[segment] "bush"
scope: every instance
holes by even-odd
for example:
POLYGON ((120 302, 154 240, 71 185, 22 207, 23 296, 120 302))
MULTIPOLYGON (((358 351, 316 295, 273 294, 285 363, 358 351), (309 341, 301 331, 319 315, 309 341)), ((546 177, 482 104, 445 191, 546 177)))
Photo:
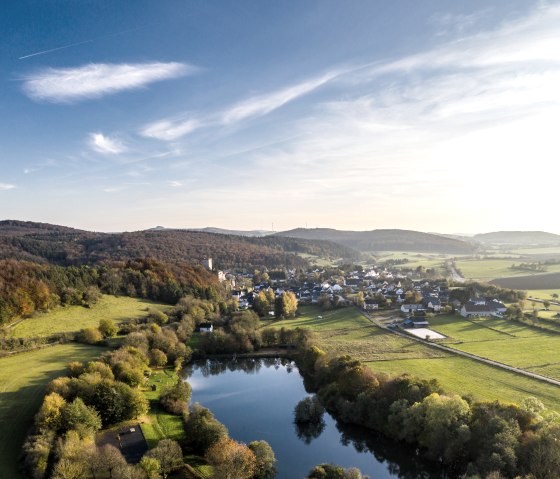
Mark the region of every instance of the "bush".
POLYGON ((191 397, 192 390, 188 382, 180 380, 171 387, 165 389, 160 396, 160 402, 167 411, 173 414, 180 415, 188 412, 188 407, 191 397))
POLYGON ((88 328, 81 330, 78 339, 82 342, 88 344, 96 344, 100 342, 103 338, 103 337, 99 329, 91 327, 92 328, 88 328))
POLYGON ((215 419, 211 411, 198 404, 194 404, 191 409, 190 413, 185 421, 185 443, 195 454, 203 454, 222 437, 227 436, 228 432, 225 426, 215 419))

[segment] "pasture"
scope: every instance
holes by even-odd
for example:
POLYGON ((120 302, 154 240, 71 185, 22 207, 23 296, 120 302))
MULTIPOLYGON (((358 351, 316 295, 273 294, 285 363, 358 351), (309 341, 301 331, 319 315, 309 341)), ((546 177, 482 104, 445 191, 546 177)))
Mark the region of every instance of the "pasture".
MULTIPOLYGON (((428 379, 437 378, 446 391, 462 394, 470 394, 479 399, 489 400, 520 401, 531 394, 537 396, 549 407, 560 411, 560 393, 557 387, 465 358, 458 357, 406 338, 395 335, 374 325, 357 310, 353 308, 322 312, 315 306, 301 307, 301 317, 268 323, 276 327, 307 327, 315 331, 319 344, 324 350, 342 354, 348 354, 366 363, 372 370, 394 374, 406 373, 428 379)), ((523 364, 531 364, 534 372, 545 373, 543 359, 546 354, 538 354, 530 361, 529 341, 535 338, 548 347, 560 340, 560 336, 550 339, 546 333, 515 323, 507 323, 503 320, 490 320, 486 326, 459 321, 463 318, 448 315, 430 319, 432 329, 452 338, 446 341, 449 346, 458 347, 457 341, 471 341, 462 343, 461 347, 472 344, 491 345, 507 338, 519 336, 521 340, 525 339, 526 359, 523 364)), ((505 360, 498 351, 496 355, 505 360)), ((515 349, 510 354, 515 355, 515 349)))
POLYGON ((98 326, 100 319, 108 318, 118 323, 127 319, 146 317, 148 309, 156 309, 166 311, 170 306, 144 299, 105 295, 91 308, 76 306, 69 306, 57 308, 47 313, 37 313, 33 317, 23 320, 11 328, 15 337, 35 337, 48 336, 58 333, 75 332, 85 328, 98 326))
POLYGON ((69 343, 5 357, 0 359, 0 477, 4 478, 17 479, 21 477, 17 469, 17 463, 24 439, 43 398, 46 384, 54 378, 65 374, 67 364, 72 361, 87 361, 95 359, 107 349, 104 348, 73 343, 69 343))
POLYGON ((497 318, 484 318, 468 320, 457 315, 442 315, 429 320, 433 329, 449 337, 444 341, 448 346, 509 365, 549 376, 555 379, 560 379, 560 334, 546 331, 519 323, 497 318))

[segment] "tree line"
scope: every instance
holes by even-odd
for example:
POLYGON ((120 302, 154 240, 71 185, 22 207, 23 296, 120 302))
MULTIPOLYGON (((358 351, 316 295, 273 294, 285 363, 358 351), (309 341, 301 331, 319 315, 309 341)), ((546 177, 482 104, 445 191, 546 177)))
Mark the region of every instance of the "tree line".
POLYGON ((517 478, 554 479, 560 469, 560 427, 557 414, 547 412, 541 402, 534 398, 527 398, 520 405, 495 401, 474 401, 471 397, 445 394, 436 379, 428 381, 406 376, 393 377, 372 372, 367 366, 349 356, 339 356, 328 354, 314 346, 303 350, 298 364, 308 387, 316 392, 325 408, 339 421, 362 426, 382 433, 389 437, 416 445, 432 460, 442 463, 454 474, 472 478, 517 478))

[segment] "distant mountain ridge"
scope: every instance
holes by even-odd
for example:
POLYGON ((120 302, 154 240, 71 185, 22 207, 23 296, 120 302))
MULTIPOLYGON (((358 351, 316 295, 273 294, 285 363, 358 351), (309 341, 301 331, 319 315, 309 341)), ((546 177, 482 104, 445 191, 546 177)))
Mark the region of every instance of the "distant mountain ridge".
POLYGON ((299 228, 274 234, 280 236, 314 240, 322 239, 334 242, 363 252, 386 251, 410 251, 461 254, 474 252, 475 246, 471 243, 466 241, 445 236, 408 230, 392 229, 382 229, 367 231, 347 231, 325 228, 318 228, 312 229, 299 228))
POLYGON ((494 232, 474 235, 474 240, 487 244, 500 244, 523 245, 560 245, 560 235, 541 231, 500 231, 494 232))
POLYGON ((270 235, 274 233, 273 231, 261 230, 233 230, 214 227, 194 228, 168 228, 160 226, 146 230, 148 231, 186 231, 201 232, 218 234, 239 236, 252 237, 262 237, 270 235))

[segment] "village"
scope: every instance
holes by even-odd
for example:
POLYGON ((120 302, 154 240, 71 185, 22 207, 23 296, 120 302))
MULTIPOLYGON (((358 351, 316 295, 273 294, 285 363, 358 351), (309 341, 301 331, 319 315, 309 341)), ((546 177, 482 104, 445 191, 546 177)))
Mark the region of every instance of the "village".
MULTIPOLYGON (((484 290, 477 291, 476 286, 455 285, 449 280, 441 278, 434 279, 422 269, 414 270, 393 269, 385 265, 372 265, 366 266, 346 265, 340 268, 315 268, 308 271, 285 270, 248 273, 218 272, 219 279, 230 286, 232 298, 236 299, 241 310, 252 308, 258 293, 264 292, 277 298, 288 292, 293 293, 299 305, 317 305, 322 311, 347 307, 357 307, 370 317, 375 317, 376 312, 383 312, 383 324, 392 329, 400 329, 423 339, 444 339, 442 335, 430 329, 430 319, 440 313, 457 314, 464 318, 489 317, 502 318, 507 309, 503 301, 495 297, 483 295, 484 290)), ((272 306, 268 315, 275 316, 272 306)))

